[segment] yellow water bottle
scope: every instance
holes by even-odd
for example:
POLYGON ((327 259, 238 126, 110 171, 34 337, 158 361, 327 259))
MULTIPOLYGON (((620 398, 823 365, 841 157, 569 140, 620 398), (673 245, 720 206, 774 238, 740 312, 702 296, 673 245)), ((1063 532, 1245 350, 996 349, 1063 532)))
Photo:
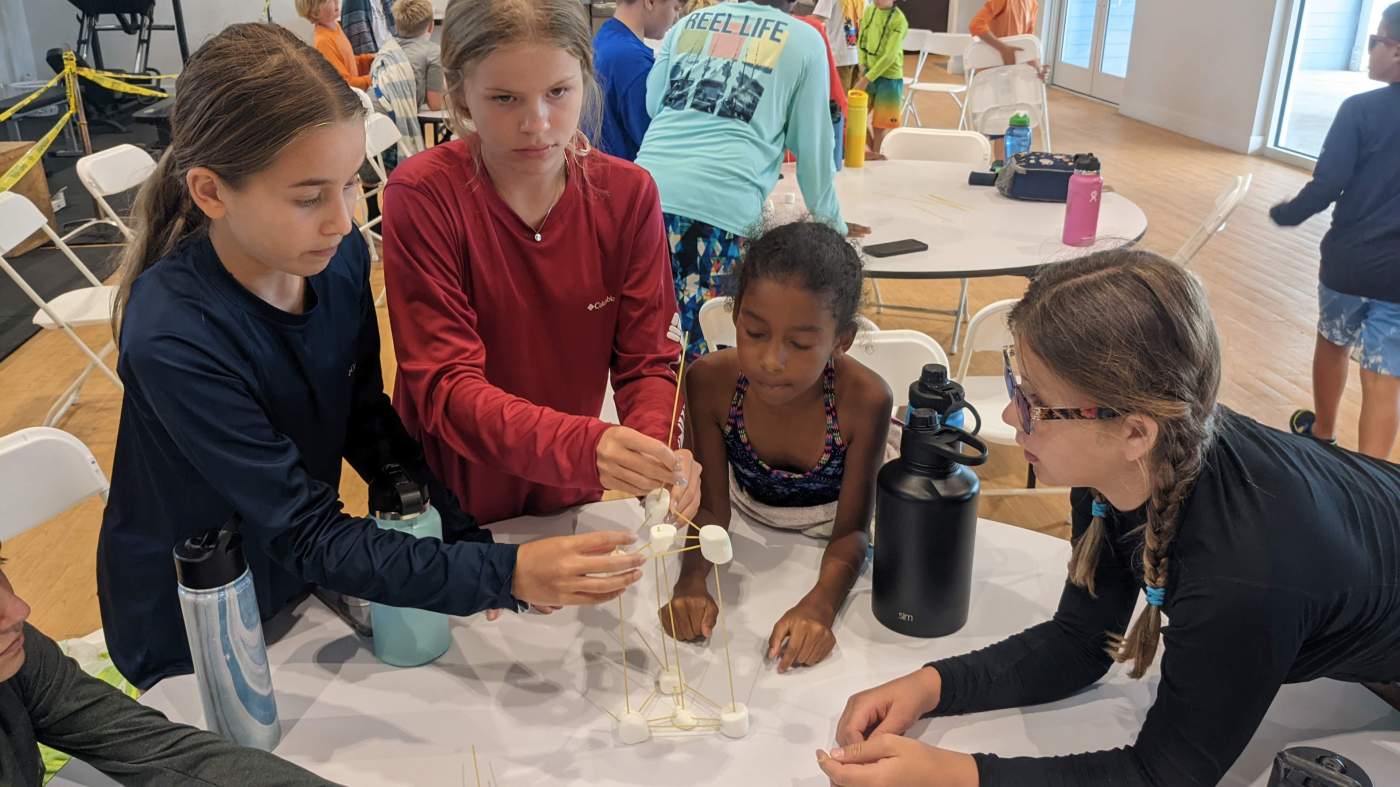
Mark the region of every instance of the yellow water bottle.
POLYGON ((858 168, 863 166, 865 158, 869 97, 865 91, 854 89, 848 93, 848 109, 845 142, 845 166, 858 168))

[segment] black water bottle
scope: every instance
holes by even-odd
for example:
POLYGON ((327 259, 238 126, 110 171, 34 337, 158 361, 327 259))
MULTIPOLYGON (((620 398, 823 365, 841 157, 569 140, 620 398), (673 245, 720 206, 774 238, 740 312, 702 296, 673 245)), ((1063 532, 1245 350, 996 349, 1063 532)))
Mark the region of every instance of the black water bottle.
POLYGON ((945 636, 959 630, 968 618, 979 490, 978 476, 967 466, 983 464, 987 458, 986 444, 965 430, 939 423, 937 412, 921 407, 911 413, 901 440, 901 456, 885 464, 878 474, 872 604, 874 615, 883 625, 899 633, 919 637, 945 636), (971 447, 976 453, 962 453, 961 446, 971 447))
POLYGON ((938 417, 939 424, 965 429, 975 435, 980 431, 981 419, 975 408, 966 401, 964 389, 960 384, 949 377, 948 369, 944 365, 933 363, 923 366, 919 379, 910 384, 908 391, 908 406, 905 412, 906 423, 915 410, 923 408, 934 410, 938 417), (975 425, 971 429, 967 429, 964 410, 973 415, 975 425))

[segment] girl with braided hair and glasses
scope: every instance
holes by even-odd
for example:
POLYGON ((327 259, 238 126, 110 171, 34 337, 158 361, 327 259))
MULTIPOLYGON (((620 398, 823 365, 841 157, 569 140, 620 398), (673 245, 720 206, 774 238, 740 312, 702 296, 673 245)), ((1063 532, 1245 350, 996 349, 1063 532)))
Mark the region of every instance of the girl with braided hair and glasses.
POLYGON ((1266 427, 1217 403, 1221 369, 1219 341, 1201 283, 1179 266, 1146 251, 1112 251, 1049 267, 1036 278, 1009 317, 1015 345, 1006 355, 1011 402, 1003 414, 1042 480, 1072 487, 1074 546, 1063 593, 1055 618, 980 651, 939 661, 850 698, 837 728, 838 750, 818 753, 819 764, 837 786, 880 783, 959 787, 1006 785, 1208 785, 1217 783, 1246 746, 1282 684, 1319 678, 1392 685, 1400 678, 1400 466, 1266 427), (1008 758, 945 751, 902 736, 918 718, 1011 708, 1062 700, 1096 683, 1115 662, 1128 662, 1130 676, 1141 679, 1153 662, 1161 644, 1161 681, 1133 745, 1065 756, 1008 758))

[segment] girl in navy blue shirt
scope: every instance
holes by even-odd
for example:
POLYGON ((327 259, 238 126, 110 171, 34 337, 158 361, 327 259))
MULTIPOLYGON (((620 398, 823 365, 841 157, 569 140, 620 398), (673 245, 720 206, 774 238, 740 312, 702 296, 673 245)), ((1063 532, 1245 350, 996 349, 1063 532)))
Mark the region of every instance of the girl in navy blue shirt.
POLYGON ((130 245, 118 301, 121 376, 126 384, 111 489, 98 546, 99 599, 109 648, 117 668, 140 688, 192 669, 176 594, 172 548, 190 535, 240 515, 262 614, 268 618, 315 585, 368 600, 464 615, 487 609, 601 602, 613 598, 638 577, 641 557, 607 555, 631 534, 597 533, 514 546, 494 544, 428 471, 418 444, 407 435, 382 387, 378 322, 369 285, 369 251, 351 221, 365 141, 361 104, 324 58, 278 25, 233 24, 198 50, 179 79, 171 143, 137 200, 138 238, 130 245), (399 463, 425 484, 444 519, 445 540, 417 539, 345 513, 338 496, 342 458, 366 479, 388 463, 399 463))

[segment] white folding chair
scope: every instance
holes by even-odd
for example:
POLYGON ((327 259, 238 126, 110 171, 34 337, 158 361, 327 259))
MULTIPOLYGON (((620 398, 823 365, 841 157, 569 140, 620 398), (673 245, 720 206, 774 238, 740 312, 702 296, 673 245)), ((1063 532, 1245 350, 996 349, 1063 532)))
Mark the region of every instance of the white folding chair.
POLYGON ((963 127, 987 134, 1003 134, 1012 115, 1023 112, 1031 118, 1031 129, 1040 128, 1045 151, 1053 151, 1051 136, 1048 97, 1045 84, 1034 68, 1024 65, 1032 61, 1042 62, 1044 53, 1039 39, 1032 35, 1004 37, 1005 43, 1017 49, 1016 64, 1011 66, 1004 65, 1000 52, 980 40, 975 40, 963 54, 967 73, 967 91, 963 106, 963 127))
POLYGON ((117 228, 129 242, 133 237, 133 232, 110 205, 106 198, 138 187, 147 180, 156 167, 156 162, 145 150, 130 144, 120 144, 108 149, 84 156, 77 161, 75 169, 80 181, 97 204, 101 215, 97 218, 87 221, 62 237, 65 242, 96 225, 109 225, 117 228))
POLYGON ((965 34, 937 33, 926 30, 910 30, 906 36, 905 44, 918 43, 919 55, 914 76, 904 78, 905 86, 904 105, 902 114, 903 122, 907 125, 911 116, 919 127, 923 125, 914 102, 915 94, 922 93, 947 95, 959 108, 959 128, 963 127, 962 107, 963 103, 961 96, 966 92, 966 80, 959 82, 921 81, 923 70, 930 55, 937 55, 951 57, 963 54, 972 41, 972 36, 965 34))
POLYGON ((881 152, 889 159, 953 162, 970 164, 976 168, 987 169, 991 164, 992 148, 985 134, 973 131, 914 128, 897 128, 890 131, 882 144, 881 152))
POLYGON ((0 520, 0 541, 8 540, 59 514, 92 495, 107 500, 109 485, 108 480, 90 451, 82 442, 69 433, 49 427, 31 427, 0 437, 0 495, 6 502, 6 513, 0 520))
MULTIPOLYGON (((710 351, 713 352, 726 347, 733 347, 737 345, 737 334, 731 311, 732 299, 726 295, 708 299, 702 306, 697 316, 698 321, 710 351)), ((857 315, 855 319, 857 326, 857 334, 861 336, 880 331, 878 325, 862 315, 857 315)))
MULTIPOLYGON (((899 128, 890 131, 882 145, 882 151, 888 159, 957 162, 970 164, 972 168, 984 170, 990 167, 992 154, 991 144, 984 134, 974 131, 912 128, 899 128)), ((877 312, 886 308, 912 310, 924 313, 946 314, 954 318, 952 349, 957 352, 963 322, 966 318, 969 283, 967 277, 960 281, 960 294, 957 307, 953 310, 933 309, 884 303, 877 279, 871 279, 877 312)))
MULTIPOLYGON (((1016 430, 1002 420, 1002 413, 1010 402, 1003 374, 968 376, 972 356, 980 352, 995 352, 1000 356, 1001 351, 1015 341, 1006 320, 1019 299, 1007 299, 992 303, 978 311, 969 322, 966 344, 961 354, 955 380, 962 385, 966 399, 979 413, 982 425, 979 436, 988 443, 1015 447, 1016 430)), ((1026 488, 1014 489, 982 489, 985 495, 1065 494, 1069 491, 1064 488, 1035 486, 1033 467, 1028 467, 1026 488)))
MULTIPOLYGON (((372 113, 366 117, 366 156, 369 164, 379 179, 379 183, 370 191, 360 193, 366 209, 371 198, 376 198, 382 193, 387 182, 388 172, 382 156, 386 151, 397 146, 399 139, 398 126, 384 114, 372 113)), ((375 243, 381 240, 381 235, 374 228, 382 222, 382 200, 379 215, 363 224, 360 229, 369 247, 372 262, 378 261, 379 255, 375 243)), ((382 289, 375 301, 376 307, 384 305, 386 291, 382 289)))
POLYGON ((39 309, 32 322, 44 330, 62 330, 88 358, 88 364, 55 402, 45 417, 44 426, 54 426, 77 400, 82 386, 93 370, 100 369, 121 390, 123 385, 116 373, 102 361, 115 347, 115 343, 109 340, 101 350, 94 352, 76 333, 73 328, 91 325, 111 325, 116 288, 103 285, 49 226, 43 214, 25 197, 13 192, 0 192, 0 267, 39 309), (47 301, 32 288, 3 256, 36 231, 43 231, 91 285, 61 294, 47 301))
POLYGON ((1211 239, 1226 228, 1228 220, 1233 213, 1245 199, 1252 183, 1253 174, 1235 176, 1233 184, 1218 197, 1212 211, 1183 245, 1172 257, 1173 261, 1184 267, 1189 265, 1191 261, 1211 239))
POLYGON ((908 406, 908 391, 910 384, 918 380, 925 365, 933 363, 949 366, 948 355, 937 342, 926 334, 915 330, 895 329, 860 335, 847 354, 876 373, 888 384, 894 396, 895 413, 908 406))

